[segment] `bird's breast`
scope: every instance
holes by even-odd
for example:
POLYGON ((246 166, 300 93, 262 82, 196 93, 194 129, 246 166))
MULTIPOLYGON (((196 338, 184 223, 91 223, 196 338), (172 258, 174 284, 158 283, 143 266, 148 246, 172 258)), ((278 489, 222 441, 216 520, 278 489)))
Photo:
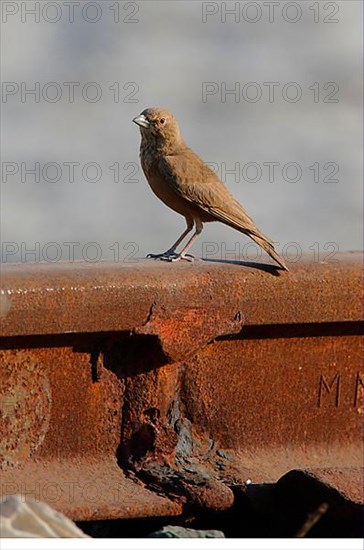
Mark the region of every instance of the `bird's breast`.
POLYGON ((140 159, 142 168, 148 182, 153 192, 162 202, 175 211, 185 216, 190 214, 193 209, 190 203, 178 194, 173 187, 172 182, 169 182, 167 177, 162 174, 159 167, 160 155, 154 150, 146 145, 141 144, 140 159))

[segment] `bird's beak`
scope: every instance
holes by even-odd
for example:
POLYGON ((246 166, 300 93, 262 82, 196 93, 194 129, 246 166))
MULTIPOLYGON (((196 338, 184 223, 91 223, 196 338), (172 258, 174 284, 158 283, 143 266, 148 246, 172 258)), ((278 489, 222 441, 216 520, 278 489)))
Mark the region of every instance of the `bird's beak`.
POLYGON ((134 118, 133 121, 133 122, 139 126, 144 128, 148 128, 150 127, 150 123, 145 116, 146 115, 141 114, 140 115, 134 118))

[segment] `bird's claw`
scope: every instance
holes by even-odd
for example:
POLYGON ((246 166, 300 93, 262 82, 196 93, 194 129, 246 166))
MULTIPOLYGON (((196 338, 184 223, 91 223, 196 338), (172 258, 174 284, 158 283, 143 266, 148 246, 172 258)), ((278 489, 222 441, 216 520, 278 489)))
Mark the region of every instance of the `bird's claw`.
POLYGON ((193 261, 197 260, 194 256, 189 254, 184 254, 186 255, 178 255, 174 258, 172 258, 168 261, 175 261, 184 260, 189 262, 193 262, 193 261))
POLYGON ((195 258, 195 257, 189 254, 182 255, 175 252, 164 252, 166 253, 158 254, 148 254, 145 258, 152 259, 158 259, 162 261, 175 262, 182 260, 192 262, 198 259, 195 258))
POLYGON ((148 254, 146 257, 146 258, 151 259, 159 259, 165 261, 172 261, 173 259, 179 255, 174 252, 170 252, 168 251, 160 254, 148 254))

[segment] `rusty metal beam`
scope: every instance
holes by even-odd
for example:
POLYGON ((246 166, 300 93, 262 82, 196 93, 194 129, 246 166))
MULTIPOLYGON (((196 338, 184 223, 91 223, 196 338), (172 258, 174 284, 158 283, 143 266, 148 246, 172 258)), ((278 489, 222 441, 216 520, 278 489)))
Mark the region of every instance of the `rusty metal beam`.
POLYGON ((100 262, 96 264, 68 263, 60 264, 9 264, 2 267, 2 281, 1 308, 4 313, 1 326, 0 336, 40 335, 113 331, 128 331, 144 325, 153 307, 162 308, 167 311, 189 311, 192 316, 193 307, 197 308, 197 313, 216 314, 222 324, 226 322, 230 308, 241 315, 244 325, 264 325, 358 321, 362 319, 361 303, 358 294, 361 281, 360 263, 361 255, 357 253, 337 254, 337 263, 331 263, 303 261, 291 266, 289 275, 263 265, 265 269, 237 263, 197 262, 192 264, 143 261, 128 263, 112 263, 100 262))
POLYGON ((153 261, 113 264, 3 265, 1 284, 0 377, 1 399, 1 494, 20 492, 43 500, 77 520, 181 514, 184 506, 196 506, 215 510, 228 508, 234 501, 233 487, 275 482, 291 470, 303 469, 354 503, 363 503, 362 440, 364 385, 361 333, 362 306, 361 253, 340 254, 337 264, 302 261, 285 274, 272 267, 223 262, 197 262, 193 264, 169 264, 153 261))

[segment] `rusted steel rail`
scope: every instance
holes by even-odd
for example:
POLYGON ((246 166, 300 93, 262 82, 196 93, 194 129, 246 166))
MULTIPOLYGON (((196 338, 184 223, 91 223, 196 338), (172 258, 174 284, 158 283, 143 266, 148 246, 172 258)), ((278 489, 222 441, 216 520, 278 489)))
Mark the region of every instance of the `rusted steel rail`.
POLYGON ((223 262, 205 262, 170 264, 148 260, 116 264, 3 265, 1 285, 0 381, 1 385, 1 494, 18 493, 43 500, 76 520, 179 515, 187 505, 216 510, 231 507, 237 487, 248 493, 252 487, 284 480, 290 470, 302 470, 311 483, 320 483, 345 501, 363 503, 363 452, 362 441, 364 382, 361 335, 362 305, 361 253, 349 253, 338 256, 338 263, 301 262, 282 275, 272 267, 223 262))

